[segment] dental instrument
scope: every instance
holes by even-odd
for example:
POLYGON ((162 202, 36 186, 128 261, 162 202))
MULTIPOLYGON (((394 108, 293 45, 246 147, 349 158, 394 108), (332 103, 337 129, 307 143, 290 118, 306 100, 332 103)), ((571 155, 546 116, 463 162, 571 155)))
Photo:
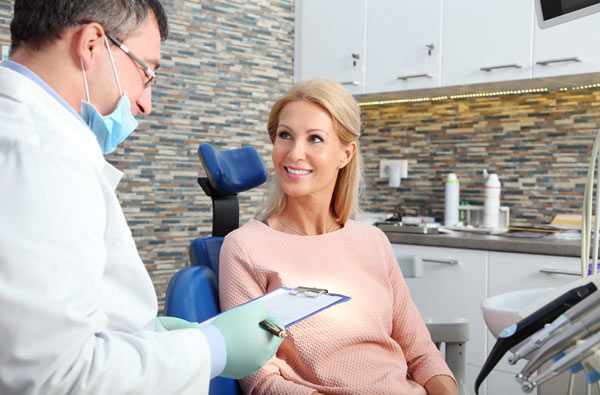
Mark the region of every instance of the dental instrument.
POLYGON ((553 363, 550 367, 538 374, 533 378, 528 379, 523 382, 522 387, 523 391, 527 392, 531 392, 534 388, 560 374, 577 364, 584 361, 597 353, 600 349, 600 331, 584 341, 579 340, 580 344, 553 363))
POLYGON ((585 315, 574 323, 568 326, 545 344, 536 352, 532 355, 528 362, 517 376, 517 381, 525 381, 539 368, 547 361, 562 351, 570 348, 579 341, 589 336, 594 334, 600 330, 600 309, 597 309, 585 315))
POLYGON ((481 384, 507 351, 542 328, 546 324, 552 321, 579 302, 597 290, 596 285, 592 282, 571 289, 516 323, 504 329, 500 334, 496 343, 487 358, 475 382, 475 393, 477 394, 481 384))
POLYGON ((594 292, 593 294, 568 310, 539 332, 533 335, 529 341, 508 358, 508 362, 512 365, 516 364, 521 359, 529 355, 539 348, 551 338, 561 332, 567 325, 572 324, 580 317, 600 303, 600 292, 594 292))

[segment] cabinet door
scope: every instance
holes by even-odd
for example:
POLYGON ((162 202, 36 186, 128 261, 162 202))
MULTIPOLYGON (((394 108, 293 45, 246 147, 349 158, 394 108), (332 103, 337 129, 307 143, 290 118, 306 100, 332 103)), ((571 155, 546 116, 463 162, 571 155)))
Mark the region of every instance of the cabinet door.
MULTIPOLYGON (((580 258, 526 254, 493 252, 489 252, 489 296, 520 290, 539 288, 557 288, 576 280, 580 276, 545 272, 547 269, 568 272, 580 270, 580 258)), ((493 384, 497 386, 504 385, 495 392, 491 391, 491 380, 488 384, 488 393, 513 393, 516 381, 513 376, 522 370, 525 361, 521 361, 515 365, 507 364, 508 353, 498 364, 494 370, 496 372, 510 373, 511 381, 495 380, 493 384)), ((491 350, 496 340, 488 331, 488 350, 491 350)), ((555 386, 552 383, 560 379, 556 378, 548 382, 544 387, 548 389, 555 386)), ((566 388, 561 386, 559 393, 566 393, 566 388)))
POLYGON ((411 295, 424 320, 431 319, 443 319, 464 318, 469 319, 470 339, 466 344, 467 382, 467 388, 473 389, 475 379, 484 361, 485 355, 485 326, 479 305, 486 295, 486 251, 472 250, 398 244, 393 244, 394 251, 397 255, 415 255, 423 259, 423 276, 415 278, 405 278, 411 295), (458 263, 452 264, 429 261, 428 259, 443 261, 454 260, 458 263))
POLYGON ((296 56, 295 69, 295 81, 304 81, 317 77, 324 77, 341 83, 353 94, 365 93, 366 17, 366 0, 297 0, 296 5, 296 35, 295 52, 296 56))
POLYGON ((442 56, 442 86, 448 86, 531 78, 533 1, 513 0, 500 1, 462 0, 460 1, 447 1, 444 6, 442 56))
POLYGON ((588 16, 542 30, 535 22, 534 39, 534 69, 533 78, 596 72, 600 72, 600 53, 598 49, 598 37, 600 33, 600 12, 588 16))
POLYGON ((441 53, 441 32, 442 0, 422 0, 417 2, 408 0, 370 0, 367 9, 367 41, 368 55, 366 67, 366 89, 367 93, 440 87, 441 53))

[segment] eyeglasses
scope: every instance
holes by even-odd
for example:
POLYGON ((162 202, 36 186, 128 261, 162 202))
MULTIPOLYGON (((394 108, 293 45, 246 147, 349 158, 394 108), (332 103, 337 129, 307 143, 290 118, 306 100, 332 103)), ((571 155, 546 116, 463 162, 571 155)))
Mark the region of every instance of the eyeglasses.
POLYGON ((141 66, 144 72, 145 76, 144 84, 144 88, 147 88, 152 85, 155 81, 157 77, 158 68, 154 71, 149 67, 140 59, 135 55, 124 45, 116 39, 109 34, 105 32, 106 36, 117 46, 122 50, 129 56, 137 63, 141 66))

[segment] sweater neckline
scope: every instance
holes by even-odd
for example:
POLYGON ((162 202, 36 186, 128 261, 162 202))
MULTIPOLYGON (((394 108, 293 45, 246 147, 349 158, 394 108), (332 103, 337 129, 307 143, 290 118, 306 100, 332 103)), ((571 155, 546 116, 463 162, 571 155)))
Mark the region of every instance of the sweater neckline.
POLYGON ((266 223, 262 221, 259 221, 255 219, 251 219, 250 222, 254 222, 260 226, 265 228, 272 232, 274 232, 279 235, 284 235, 288 237, 302 238, 304 239, 322 237, 332 237, 336 235, 341 234, 347 229, 352 220, 349 219, 341 228, 327 233, 316 235, 307 235, 293 234, 280 231, 275 229, 271 227, 266 223))

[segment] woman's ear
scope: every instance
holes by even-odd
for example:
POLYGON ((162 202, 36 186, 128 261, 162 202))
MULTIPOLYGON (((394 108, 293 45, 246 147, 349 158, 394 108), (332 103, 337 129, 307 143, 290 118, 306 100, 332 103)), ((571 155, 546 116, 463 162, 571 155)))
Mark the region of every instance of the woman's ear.
POLYGON ((342 153, 342 159, 340 164, 339 167, 341 169, 347 165, 349 163, 353 156, 357 148, 357 143, 355 142, 350 142, 344 149, 342 153))
POLYGON ((105 47, 104 30, 100 24, 94 22, 86 25, 80 30, 79 35, 75 42, 77 55, 82 62, 85 70, 89 70, 92 66, 94 61, 105 47))

